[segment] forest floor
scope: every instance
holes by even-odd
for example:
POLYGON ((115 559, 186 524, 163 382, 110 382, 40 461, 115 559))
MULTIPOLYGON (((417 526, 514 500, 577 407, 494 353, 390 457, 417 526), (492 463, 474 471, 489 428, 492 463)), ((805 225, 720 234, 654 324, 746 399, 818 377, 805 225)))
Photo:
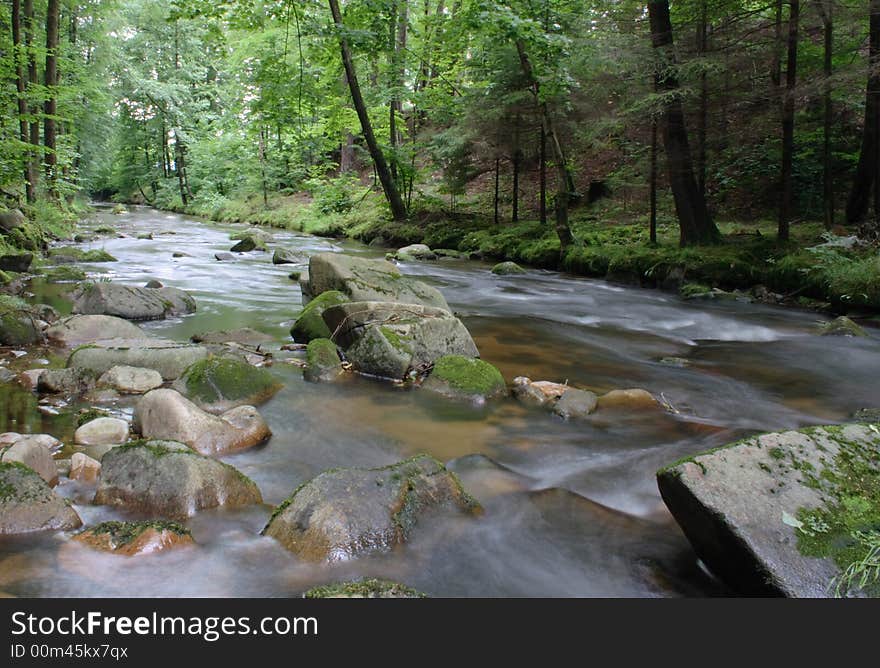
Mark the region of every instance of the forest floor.
POLYGON ((578 243, 562 252, 551 220, 544 224, 535 219, 495 224, 491 216, 470 212, 451 213, 437 206, 414 210, 410 223, 390 222, 378 197, 370 194, 347 202, 299 196, 270 196, 266 204, 261 197, 191 205, 180 212, 222 222, 237 222, 291 229, 323 236, 351 238, 391 249, 420 242, 434 249, 449 249, 492 260, 508 260, 539 268, 552 269, 634 285, 679 290, 687 296, 702 295, 717 298, 740 296, 729 291, 750 291, 752 299, 840 313, 880 312, 880 256, 876 247, 859 243, 847 248, 846 239, 830 236, 818 222, 793 223, 790 243, 777 243, 775 221, 717 221, 724 238, 719 245, 683 249, 678 246, 678 228, 673 219, 662 216, 658 225, 658 244, 651 245, 644 215, 629 213, 616 201, 609 199, 572 210, 570 223, 578 243))

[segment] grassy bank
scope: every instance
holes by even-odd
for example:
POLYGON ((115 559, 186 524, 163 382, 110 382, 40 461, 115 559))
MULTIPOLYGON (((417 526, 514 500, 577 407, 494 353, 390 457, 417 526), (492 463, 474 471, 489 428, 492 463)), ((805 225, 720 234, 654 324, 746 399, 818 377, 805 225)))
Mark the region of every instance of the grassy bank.
POLYGON ((661 287, 695 293, 715 288, 723 290, 749 290, 761 285, 787 302, 811 308, 827 304, 836 311, 880 311, 880 255, 875 247, 847 249, 817 246, 828 240, 819 223, 799 223, 792 226, 792 240, 784 245, 775 241, 775 222, 719 222, 724 238, 718 246, 682 249, 678 247, 678 229, 673 220, 665 219, 658 226, 658 245, 650 245, 645 221, 622 212, 612 199, 572 213, 571 226, 579 243, 562 254, 553 227, 533 220, 495 225, 489 218, 475 214, 451 215, 434 210, 416 210, 410 223, 389 222, 380 198, 371 193, 354 197, 332 194, 313 199, 303 196, 271 197, 266 205, 258 196, 248 200, 214 200, 190 206, 181 212, 218 221, 264 225, 333 237, 346 237, 393 247, 415 243, 472 253, 490 260, 510 260, 538 268, 560 269, 576 274, 650 287, 661 287))
MULTIPOLYGON (((26 252, 37 253, 46 249, 50 241, 72 238, 75 228, 76 222, 88 213, 88 206, 79 200, 69 204, 64 202, 52 202, 45 200, 40 200, 21 209, 27 219, 19 226, 8 231, 0 230, 0 256, 21 254, 26 252)), ((0 271, 0 287, 11 283, 15 278, 15 273, 0 271)))

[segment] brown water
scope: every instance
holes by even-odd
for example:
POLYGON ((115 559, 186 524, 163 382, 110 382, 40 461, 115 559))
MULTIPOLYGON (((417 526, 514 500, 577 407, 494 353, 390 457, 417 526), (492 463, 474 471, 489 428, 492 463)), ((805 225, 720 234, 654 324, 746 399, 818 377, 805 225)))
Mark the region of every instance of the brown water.
MULTIPOLYGON (((484 358, 498 366, 508 380, 520 374, 600 390, 643 386, 674 406, 678 414, 601 413, 591 422, 566 423, 507 399, 479 409, 363 378, 340 385, 305 384, 297 367, 279 362, 273 368, 286 388, 260 408, 275 434, 268 444, 225 459, 255 480, 268 504, 277 504, 305 480, 330 467, 384 465, 423 451, 449 463, 487 510, 479 520, 437 517, 420 525, 411 541, 393 552, 330 565, 306 564, 260 533, 272 505, 236 511, 204 511, 188 521, 199 547, 135 558, 98 554, 60 534, 0 539, 0 591, 29 596, 294 596, 314 585, 361 576, 389 577, 438 596, 667 596, 724 594, 724 590, 705 573, 661 502, 654 479, 656 469, 680 457, 735 440, 747 434, 844 420, 857 408, 878 404, 876 380, 880 366, 880 338, 874 330, 868 339, 823 338, 813 334, 818 315, 742 303, 685 302, 672 295, 541 271, 513 277, 495 277, 484 263, 446 261, 402 264, 402 270, 438 286, 473 334, 484 358), (690 360, 684 368, 661 363, 669 355, 690 360)), ((112 224, 129 237, 96 240, 87 247, 105 248, 121 262, 89 267, 123 283, 142 284, 152 278, 193 292, 200 309, 192 316, 144 325, 153 333, 181 341, 200 331, 248 326, 275 336, 279 347, 301 307, 299 288, 286 275, 297 267, 271 265, 271 254, 252 253, 221 264, 213 253, 229 250, 232 225, 215 225, 145 208, 118 217, 100 212, 92 226, 112 224), (136 240, 136 233, 154 231, 154 240, 136 240), (172 259, 175 250, 189 255, 172 259)), ((42 415, 32 395, 6 387, 1 391, 0 430, 43 431, 70 438, 71 417, 42 415)), ((375 256, 381 253, 361 245, 275 231, 277 245, 304 252, 339 251, 375 256)), ((94 488, 64 481, 57 490, 72 499, 86 524, 129 516, 116 510, 89 505, 94 488)), ((62 306, 56 292, 35 291, 62 306)))

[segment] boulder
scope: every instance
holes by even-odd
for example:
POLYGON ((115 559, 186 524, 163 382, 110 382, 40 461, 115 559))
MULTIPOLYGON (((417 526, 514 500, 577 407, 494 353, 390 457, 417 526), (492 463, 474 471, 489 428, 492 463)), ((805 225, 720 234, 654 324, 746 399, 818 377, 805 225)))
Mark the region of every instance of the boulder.
POLYGON ((332 333, 323 319, 323 313, 328 308, 349 302, 349 298, 341 292, 333 290, 324 292, 307 303, 295 322, 290 333, 294 340, 299 343, 307 343, 313 339, 330 338, 332 333))
POLYGON ((27 220, 24 214, 18 209, 10 209, 0 211, 0 230, 7 232, 20 228, 25 224, 27 220))
POLYGON ((638 410, 660 409, 661 405, 653 395, 646 390, 637 388, 631 389, 613 390, 603 395, 598 398, 598 408, 603 409, 638 410))
POLYGON ((249 239, 255 243, 256 247, 265 250, 266 246, 274 241, 272 235, 265 230, 259 227, 249 227, 247 229, 231 234, 229 239, 237 241, 249 239))
POLYGON ((250 328, 245 327, 236 329, 206 332, 193 335, 190 340, 196 343, 219 344, 236 343, 243 346, 255 348, 274 342, 274 338, 271 336, 250 328))
POLYGON ((566 420, 586 418, 596 410, 598 403, 598 397, 592 392, 572 387, 568 385, 547 381, 533 381, 526 377, 516 377, 513 382, 513 395, 522 403, 542 408, 550 411, 566 420))
POLYGON ((459 355, 472 358, 480 355, 468 331, 460 321, 445 310, 413 304, 378 302, 352 302, 325 309, 323 317, 329 329, 334 333, 333 340, 345 350, 348 359, 359 372, 394 379, 402 379, 412 370, 424 369, 446 355, 459 355))
POLYGON ((307 599, 348 598, 383 598, 390 599, 425 598, 426 594, 399 583, 371 578, 361 580, 329 584, 313 588, 304 593, 303 597, 307 599))
POLYGON ((514 275, 527 273, 525 272, 527 271, 514 262, 508 261, 496 264, 491 270, 492 273, 496 275, 514 275))
POLYGON ((192 364, 173 385, 173 388, 201 408, 211 413, 221 413, 237 406, 258 405, 266 401, 281 389, 282 385, 272 373, 263 368, 257 368, 238 358, 212 356, 192 364))
POLYGON ((306 353, 306 365, 304 369, 304 379, 309 382, 330 382, 336 379, 345 372, 335 344, 327 338, 318 338, 309 342, 306 353))
POLYGON ((40 377, 48 370, 44 369, 31 369, 21 372, 18 376, 19 383, 27 390, 36 391, 38 386, 40 377))
POLYGON ((18 462, 28 467, 34 471, 47 483, 51 486, 55 486, 58 481, 58 469, 52 454, 52 449, 44 440, 37 437, 25 436, 0 451, 0 461, 5 463, 18 462))
POLYGON ((156 289, 160 288, 165 287, 163 283, 155 279, 151 279, 143 286, 146 288, 156 289))
POLYGON ((235 256, 231 253, 227 252, 221 252, 213 254, 217 261, 231 261, 235 260, 235 256))
POLYGON ((177 288, 165 287, 155 289, 100 282, 87 285, 79 291, 79 295, 75 298, 73 312, 79 314, 115 316, 132 320, 152 320, 191 313, 196 310, 195 300, 186 292, 177 288))
POLYGON ((75 480, 79 482, 91 484, 96 482, 100 474, 101 468, 100 462, 82 452, 77 452, 72 455, 70 462, 70 468, 68 476, 71 480, 75 480))
POLYGON ((161 517, 184 519, 203 509, 221 506, 236 507, 263 502, 260 491, 251 480, 229 465, 193 452, 184 444, 165 441, 136 442, 112 449, 103 456, 101 473, 94 503, 119 506, 131 511, 161 517))
POLYGON ((303 263, 306 259, 304 257, 290 250, 277 248, 273 253, 272 262, 275 265, 303 263))
POLYGON ((195 545, 190 531, 178 523, 165 521, 131 522, 107 521, 79 533, 72 539, 90 547, 101 551, 128 556, 153 553, 181 546, 195 545))
POLYGON ((381 301, 417 304, 449 310, 449 306, 441 293, 435 288, 415 279, 402 275, 393 264, 382 260, 373 260, 336 253, 323 253, 310 256, 308 280, 309 294, 311 298, 331 290, 337 290, 345 294, 353 301, 381 301))
POLYGON ((396 259, 406 262, 411 261, 431 261, 437 259, 437 254, 424 244, 412 244, 399 249, 396 253, 396 259))
POLYGON ((505 380, 497 368, 483 360, 456 355, 446 355, 436 361, 430 375, 422 385, 422 388, 453 398, 459 398, 479 402, 506 395, 507 391, 505 380))
POLYGON ((846 316, 841 316, 831 321, 818 326, 819 335, 826 336, 866 337, 868 335, 863 328, 846 316))
POLYGON ((61 394, 71 396, 78 396, 86 393, 94 387, 96 381, 94 376, 89 370, 74 368, 65 368, 63 369, 47 369, 39 377, 37 383, 37 392, 48 394, 61 394))
POLYGON ((257 244, 255 240, 251 237, 247 237, 237 242, 231 249, 230 247, 230 252, 236 253, 240 253, 249 252, 257 249, 257 244))
POLYGON ((207 413, 177 392, 170 389, 159 389, 149 392, 140 399, 134 411, 134 426, 145 438, 176 441, 183 443, 200 453, 207 455, 223 454, 255 446, 267 440, 272 435, 269 427, 253 406, 238 406, 218 416, 207 413))
POLYGON ((479 504, 463 490, 457 478, 435 459, 425 454, 387 467, 372 469, 341 469, 325 472, 300 487, 276 509, 262 533, 272 537, 301 558, 310 561, 334 561, 347 560, 365 553, 386 551, 407 540, 425 514, 439 510, 479 513, 479 504))
MULTIPOLYGON (((817 427, 751 437, 732 445, 689 457, 659 471, 657 477, 660 494, 703 562, 739 593, 799 597, 826 597, 844 582, 838 579, 844 567, 867 556, 869 548, 859 543, 858 532, 876 530, 877 520, 879 430, 870 424, 853 424, 844 426, 817 427)), ((844 587, 842 593, 859 594, 844 587)))
POLYGON ((19 273, 24 273, 28 271, 33 260, 33 253, 21 253, 19 254, 14 254, 0 255, 0 271, 14 272, 19 273))
POLYGON ((17 298, 0 295, 0 345, 11 346, 25 346, 41 341, 42 335, 37 316, 26 302, 17 298))
POLYGON ((101 340, 75 349, 68 358, 67 364, 68 368, 80 368, 87 369, 100 376, 115 366, 128 366, 155 370, 166 380, 173 380, 179 377, 189 366, 209 355, 207 348, 197 345, 180 343, 158 339, 145 339, 117 339, 101 340))
POLYGON ((70 348, 99 340, 114 339, 141 339, 150 338, 148 334, 132 322, 121 318, 105 315, 74 315, 63 319, 50 326, 45 332, 49 341, 58 345, 70 348))
POLYGON ((98 386, 111 388, 123 394, 142 394, 162 386, 163 382, 162 376, 159 372, 151 369, 119 365, 111 368, 98 378, 98 386))
POLYGON ((36 472, 24 465, 16 462, 0 463, 0 534, 16 534, 52 530, 72 530, 82 525, 82 521, 68 501, 55 494, 46 482, 36 472))
POLYGON ((127 422, 119 418, 105 417, 100 417, 87 422, 82 425, 75 431, 74 440, 76 444, 93 446, 122 444, 128 440, 129 426, 127 422))
POLYGON ((153 234, 150 232, 146 232, 142 233, 138 233, 136 236, 136 239, 141 240, 153 240, 153 234))

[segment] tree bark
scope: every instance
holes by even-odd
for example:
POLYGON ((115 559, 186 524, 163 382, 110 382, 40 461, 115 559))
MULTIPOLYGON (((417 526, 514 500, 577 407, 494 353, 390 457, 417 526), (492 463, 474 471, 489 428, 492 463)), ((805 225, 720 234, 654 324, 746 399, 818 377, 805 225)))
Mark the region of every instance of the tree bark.
MULTIPOLYGON (((31 146, 27 169, 28 173, 28 182, 35 196, 40 176, 40 125, 38 117, 39 106, 31 100, 28 104, 28 110, 30 118, 29 125, 29 142, 31 146)), ((33 0, 24 0, 22 7, 24 14, 23 20, 25 50, 27 54, 28 86, 29 94, 34 95, 33 90, 38 84, 36 57, 33 47, 35 32, 35 20, 33 0)))
POLYGON ((649 230, 650 238, 650 242, 653 246, 657 244, 657 192, 658 168, 658 124, 656 119, 652 119, 651 126, 650 170, 650 226, 649 230))
POLYGON ((46 175, 50 192, 54 195, 56 190, 57 166, 56 138, 57 90, 57 56, 59 41, 59 19, 60 5, 59 0, 48 0, 46 20, 46 54, 44 80, 47 92, 47 98, 45 103, 44 136, 46 175))
POLYGON ((493 199, 494 207, 494 224, 497 226, 500 222, 499 197, 500 175, 500 158, 496 157, 494 165, 494 201, 493 199))
MULTIPOLYGON (((697 182, 700 193, 705 197, 706 193, 708 113, 708 101, 709 97, 708 78, 704 67, 700 77, 700 84, 698 124, 697 136, 698 140, 697 163, 697 182)), ((698 28, 697 45, 699 54, 704 58, 708 50, 708 13, 707 0, 702 0, 698 28)))
POLYGON ((799 32, 799 24, 800 4, 799 0, 790 0, 790 9, 788 25, 786 81, 785 98, 783 104, 782 128, 783 132, 781 178, 781 200, 779 212, 778 231, 777 236, 780 241, 788 241, 790 235, 789 230, 793 207, 793 167, 794 141, 795 89, 797 81, 797 55, 799 32))
POLYGON ((546 194, 547 190, 546 149, 546 133, 542 124, 540 130, 539 163, 539 207, 540 221, 542 225, 546 225, 547 221, 547 201, 546 194))
POLYGON ((531 86, 532 92, 541 114, 544 136, 549 140, 557 172, 557 191, 555 205, 555 228, 563 251, 575 241, 568 222, 568 206, 570 198, 574 195, 570 186, 571 177, 565 155, 558 137, 555 132, 546 102, 541 100, 539 84, 527 54, 523 40, 517 39, 516 45, 522 69, 531 86))
POLYGON ((824 48, 823 57, 823 66, 825 81, 823 95, 823 208, 825 230, 831 230, 835 222, 835 209, 831 146, 831 138, 833 126, 833 100, 832 95, 833 55, 834 9, 833 0, 816 0, 816 5, 822 19, 824 48))
POLYGON ((512 222, 516 223, 519 219, 519 201, 520 195, 519 190, 519 179, 520 165, 522 157, 522 153, 517 147, 512 158, 512 222))
POLYGON ((673 51, 673 34, 668 0, 648 2, 652 45, 663 57, 664 71, 657 76, 658 91, 667 92, 663 120, 663 136, 667 159, 667 167, 680 229, 680 242, 682 246, 714 243, 719 240, 720 234, 709 214, 705 199, 700 192, 695 179, 693 163, 681 100, 676 93, 679 88, 673 51))
POLYGON ((870 205, 871 190, 877 180, 878 163, 877 156, 877 146, 880 139, 880 0, 870 0, 870 32, 869 67, 864 124, 860 157, 850 195, 847 203, 846 214, 847 222, 852 225, 865 221, 870 205))
POLYGON ((406 221, 407 215, 405 206, 389 169, 388 164, 376 139, 363 97, 359 85, 354 64, 348 43, 344 33, 345 28, 340 9, 338 0, 328 0, 332 16, 339 35, 340 50, 354 106, 358 116, 366 143, 394 219, 398 221, 406 221))
MULTIPOLYGON (((27 85, 26 72, 22 60, 24 45, 22 35, 21 10, 21 0, 12 0, 11 23, 15 69, 17 100, 17 108, 19 120, 20 139, 23 146, 27 146, 29 139, 27 91, 27 85)), ((31 203, 35 201, 35 194, 33 186, 30 181, 30 175, 28 167, 29 161, 26 156, 24 170, 24 178, 26 193, 26 201, 31 203)))

